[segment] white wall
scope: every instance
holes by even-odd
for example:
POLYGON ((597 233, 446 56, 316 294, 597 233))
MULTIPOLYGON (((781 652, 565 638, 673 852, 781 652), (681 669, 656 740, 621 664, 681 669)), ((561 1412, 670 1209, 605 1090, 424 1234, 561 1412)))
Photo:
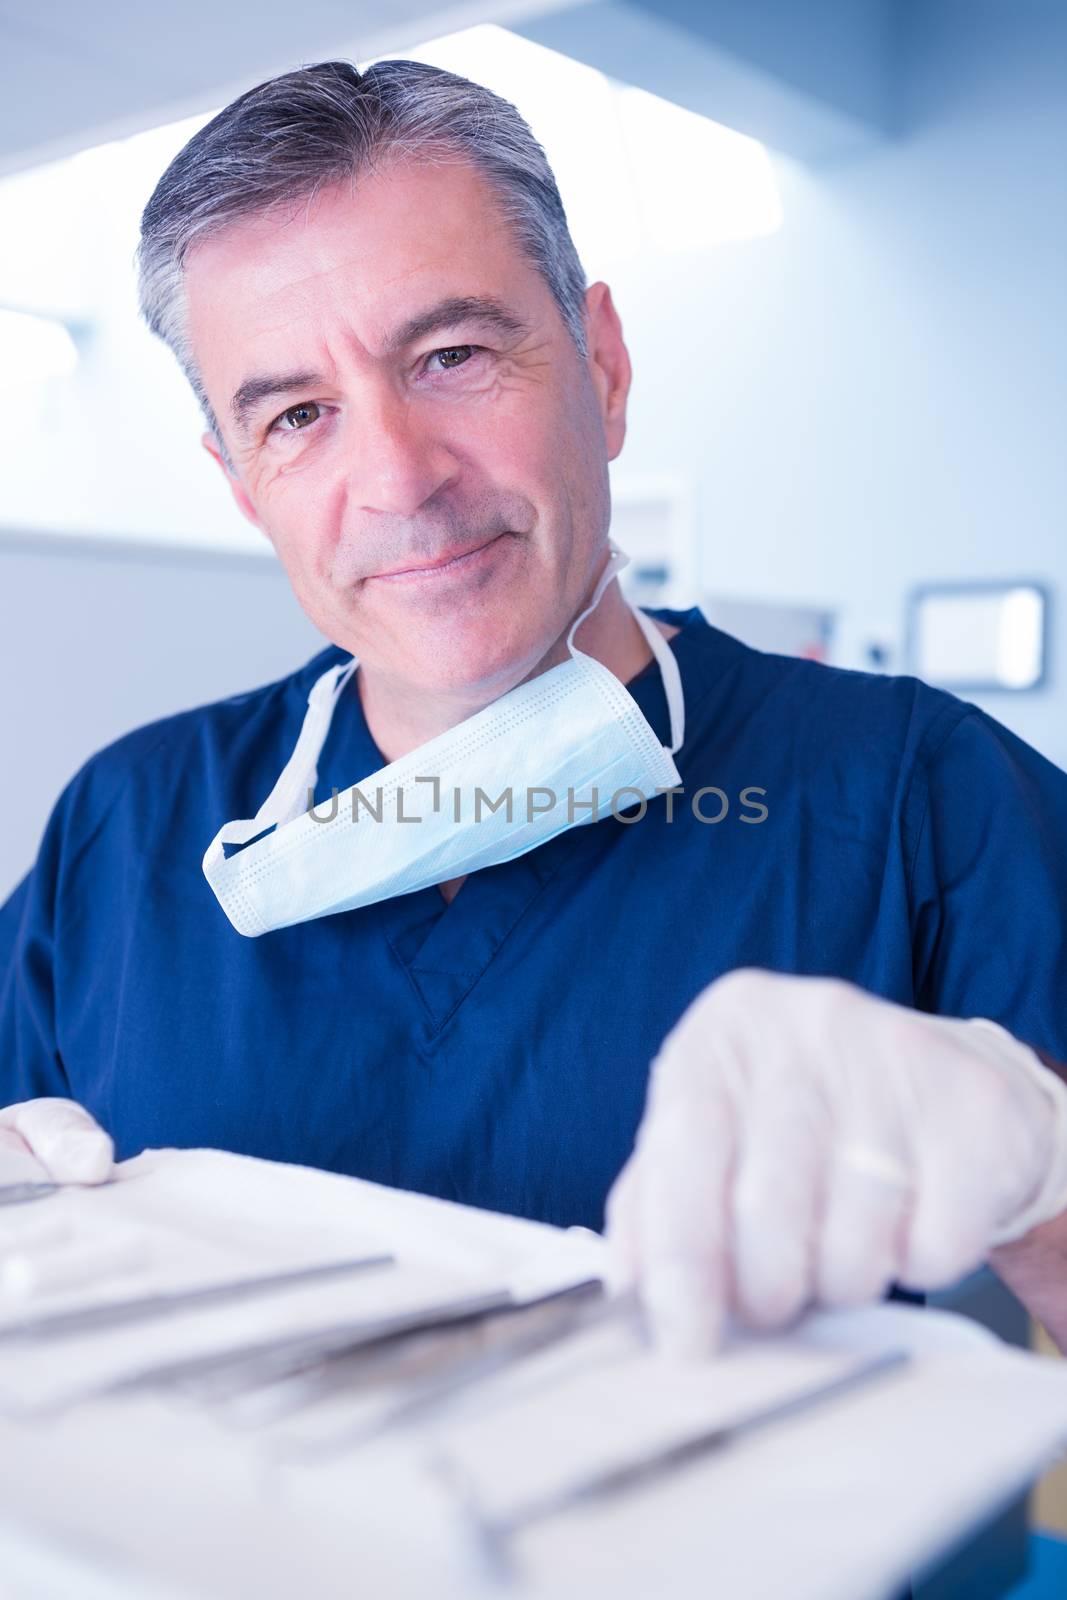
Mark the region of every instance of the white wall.
POLYGON ((13 178, 0 185, 0 235, 20 245, 0 258, 0 303, 65 316, 79 329, 80 362, 74 376, 23 389, 17 414, 0 433, 0 527, 21 531, 35 529, 221 547, 261 554, 266 542, 237 513, 221 474, 198 445, 202 426, 192 393, 172 357, 139 320, 133 267, 140 213, 164 167, 204 118, 85 151, 71 160, 13 178))
POLYGON ((293 670, 324 647, 325 641, 301 612, 278 562, 224 552, 139 546, 132 541, 0 535, 0 682, 0 748, 9 757, 0 832, 0 904, 32 863, 45 822, 62 788, 86 759, 128 730, 178 711, 267 683, 293 670))
POLYGON ((1067 7, 1045 0, 925 0, 912 6, 900 62, 905 132, 873 154, 818 172, 777 162, 785 222, 776 235, 674 260, 673 267, 632 265, 614 275, 637 369, 631 433, 620 471, 696 473, 706 583, 722 592, 827 602, 843 611, 842 656, 859 665, 866 638, 900 635, 905 593, 917 581, 1028 575, 1059 585, 1050 688, 982 703, 1059 763, 1067 763, 1067 451, 1067 7))

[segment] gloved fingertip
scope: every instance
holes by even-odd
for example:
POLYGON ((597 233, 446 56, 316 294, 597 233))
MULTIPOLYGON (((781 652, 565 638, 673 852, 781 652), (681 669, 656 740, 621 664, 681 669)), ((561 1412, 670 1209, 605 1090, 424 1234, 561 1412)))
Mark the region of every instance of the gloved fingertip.
POLYGON ((706 1283, 691 1269, 675 1264, 656 1267, 641 1286, 641 1295, 656 1350, 668 1359, 689 1362, 702 1360, 713 1354, 721 1342, 723 1327, 723 1311, 706 1283))
POLYGON ((64 1135, 61 1145, 52 1153, 48 1164, 50 1172, 57 1182, 68 1184, 97 1185, 107 1181, 112 1175, 114 1163, 114 1149, 112 1139, 103 1130, 70 1131, 64 1135))

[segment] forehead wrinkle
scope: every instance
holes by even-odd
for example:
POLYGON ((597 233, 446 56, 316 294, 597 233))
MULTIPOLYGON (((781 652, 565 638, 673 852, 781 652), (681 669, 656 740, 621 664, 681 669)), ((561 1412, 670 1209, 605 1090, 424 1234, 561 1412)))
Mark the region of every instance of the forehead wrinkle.
MULTIPOLYGON (((410 343, 462 322, 479 322, 516 337, 530 333, 528 322, 495 296, 480 294, 446 294, 405 317, 399 318, 393 328, 379 331, 376 341, 383 356, 395 355, 410 343)), ((319 331, 315 342, 318 347, 315 357, 323 371, 312 371, 309 363, 294 361, 288 370, 278 363, 277 371, 287 370, 299 376, 299 381, 287 386, 299 387, 302 382, 323 382, 326 369, 335 369, 336 363, 331 347, 335 336, 319 331)), ((375 359, 375 354, 354 329, 350 317, 342 308, 338 308, 344 325, 341 335, 347 347, 369 360, 375 359)), ((300 321, 300 312, 291 308, 276 322, 264 322, 253 332, 253 338, 280 334, 300 321)), ((239 419, 253 402, 247 400, 242 391, 254 385, 256 379, 244 381, 235 394, 231 406, 234 416, 239 419)))
MULTIPOLYGON (((359 281, 359 268, 366 264, 360 254, 347 252, 339 259, 290 277, 259 299, 257 325, 249 331, 250 342, 282 340, 289 329, 298 333, 310 320, 313 348, 261 353, 254 371, 234 390, 229 409, 236 425, 245 433, 256 409, 272 393, 330 381, 336 374, 338 352, 331 348, 339 337, 350 354, 371 362, 394 356, 409 343, 453 322, 478 319, 518 338, 531 332, 528 319, 501 299, 485 281, 457 284, 449 255, 436 255, 406 267, 375 283, 373 292, 359 281), (384 327, 380 301, 383 293, 407 287, 410 305, 412 282, 427 277, 425 302, 409 315, 394 306, 390 327, 384 327), (358 334, 353 322, 369 310, 377 325, 358 334), (341 325, 328 330, 320 324, 334 320, 341 325), (261 391, 250 396, 241 392, 248 389, 261 391), (448 286, 442 294, 441 279, 448 286)), ((259 269, 265 275, 269 270, 268 262, 259 269)))
MULTIPOLYGON (((381 279, 371 287, 360 282, 360 269, 366 267, 366 258, 357 252, 313 271, 304 271, 273 289, 263 297, 262 304, 265 312, 279 301, 296 300, 298 305, 285 306, 279 321, 263 323, 261 331, 269 333, 297 320, 307 308, 306 301, 314 286, 341 279, 328 285, 328 298, 346 324, 346 336, 359 345, 364 354, 370 354, 367 341, 359 337, 352 326, 351 311, 369 309, 380 324, 379 305, 383 294, 401 287, 422 276, 428 276, 434 285, 453 276, 454 259, 447 253, 431 256, 381 279)), ((444 290, 427 288, 427 304, 418 308, 417 316, 434 311, 438 305, 450 301, 457 302, 492 301, 503 314, 508 315, 508 307, 493 290, 483 285, 464 284, 444 290)), ((416 318, 398 311, 392 328, 384 330, 379 326, 368 331, 386 353, 393 353, 397 344, 396 334, 416 318)), ((522 320, 517 313, 511 313, 517 323, 522 320)))

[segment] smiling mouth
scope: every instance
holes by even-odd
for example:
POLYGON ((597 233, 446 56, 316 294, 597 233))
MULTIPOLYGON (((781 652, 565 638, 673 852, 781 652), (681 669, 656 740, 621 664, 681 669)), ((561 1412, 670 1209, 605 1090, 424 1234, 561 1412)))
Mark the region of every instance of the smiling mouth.
POLYGON ((444 553, 431 562, 397 568, 371 575, 375 579, 381 581, 415 580, 434 577, 456 571, 485 551, 504 535, 496 534, 476 546, 444 553))

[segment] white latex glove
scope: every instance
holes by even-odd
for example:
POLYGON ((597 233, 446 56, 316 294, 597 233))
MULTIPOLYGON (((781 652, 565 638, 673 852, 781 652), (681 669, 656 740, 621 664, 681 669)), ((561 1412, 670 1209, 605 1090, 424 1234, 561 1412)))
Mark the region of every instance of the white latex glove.
POLYGON ((109 1136, 84 1109, 72 1101, 61 1098, 40 1098, 0 1108, 0 1150, 23 1153, 36 1159, 54 1182, 61 1184, 99 1184, 110 1178, 113 1168, 113 1143, 109 1136))
POLYGON ((993 1245, 1012 1241, 1067 1208, 1067 1087, 1028 1049, 993 1021, 934 1018, 888 1002, 842 981, 740 969, 716 981, 695 1000, 666 1040, 653 1066, 648 1102, 633 1154, 609 1195, 607 1233, 617 1288, 637 1286, 661 1346, 691 1356, 715 1348, 727 1314, 757 1329, 783 1326, 809 1304, 846 1305, 880 1298, 892 1281, 925 1291, 948 1285, 980 1265, 993 1245))

